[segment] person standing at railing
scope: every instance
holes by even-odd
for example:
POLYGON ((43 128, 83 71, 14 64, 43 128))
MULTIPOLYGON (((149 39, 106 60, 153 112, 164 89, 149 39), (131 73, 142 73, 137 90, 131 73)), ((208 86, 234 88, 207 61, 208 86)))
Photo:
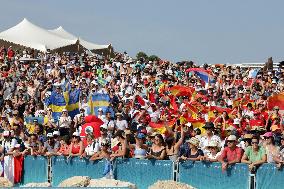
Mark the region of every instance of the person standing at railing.
POLYGON ((237 144, 237 139, 235 135, 230 135, 227 139, 227 147, 224 148, 220 157, 218 161, 222 163, 222 170, 225 171, 228 167, 228 166, 233 164, 238 163, 241 161, 242 155, 243 152, 241 148, 236 146, 237 144))
POLYGON ((183 160, 200 161, 202 159, 203 159, 204 154, 202 150, 200 149, 199 148, 199 140, 197 138, 193 137, 191 138, 190 139, 186 141, 189 147, 188 151, 187 149, 186 152, 179 158, 183 160))
POLYGON ((42 155, 49 156, 51 156, 56 155, 56 154, 60 147, 60 143, 57 141, 56 143, 53 137, 53 134, 52 133, 48 133, 47 136, 47 140, 44 144, 42 151, 42 155))
POLYGON ((250 171, 254 172, 256 171, 256 167, 261 165, 262 164, 267 162, 267 156, 265 148, 264 148, 261 146, 259 146, 259 141, 258 137, 254 136, 252 139, 252 146, 249 146, 246 150, 242 158, 242 161, 240 162, 248 164, 249 166, 250 171))
POLYGON ((82 141, 80 137, 80 134, 78 132, 74 132, 72 135, 72 139, 71 143, 69 147, 69 154, 68 158, 76 156, 81 156, 83 154, 84 150, 83 142, 82 141))
POLYGON ((152 159, 162 160, 165 159, 166 155, 166 149, 165 149, 163 136, 160 134, 156 134, 154 138, 154 142, 150 149, 150 153, 147 156, 147 158, 152 159))
POLYGON ((113 138, 115 138, 119 141, 120 145, 118 150, 114 153, 113 153, 110 155, 111 159, 111 161, 118 157, 127 158, 131 157, 130 156, 130 150, 125 134, 125 132, 121 130, 119 130, 114 134, 113 138))

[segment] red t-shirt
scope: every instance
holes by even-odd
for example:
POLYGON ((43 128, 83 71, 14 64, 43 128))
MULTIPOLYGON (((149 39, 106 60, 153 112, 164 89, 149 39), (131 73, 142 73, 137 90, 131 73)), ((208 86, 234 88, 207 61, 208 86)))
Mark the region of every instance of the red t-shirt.
POLYGON ((242 154, 243 152, 241 148, 237 147, 236 147, 232 150, 231 148, 227 147, 225 147, 221 155, 221 158, 224 160, 225 159, 229 162, 236 160, 236 159, 241 160, 242 154))

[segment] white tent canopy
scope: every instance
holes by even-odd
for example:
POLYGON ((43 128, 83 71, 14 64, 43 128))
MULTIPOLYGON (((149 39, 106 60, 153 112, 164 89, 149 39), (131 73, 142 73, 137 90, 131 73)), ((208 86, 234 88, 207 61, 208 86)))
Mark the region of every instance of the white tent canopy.
POLYGON ((52 50, 67 46, 76 44, 77 40, 76 38, 71 39, 63 38, 30 22, 26 19, 22 19, 24 20, 15 26, 7 30, 0 33, 0 40, 1 40, 24 46, 35 49, 40 51, 45 52, 49 49, 52 50))
POLYGON ((106 49, 110 47, 110 45, 100 45, 96 44, 86 41, 81 38, 77 37, 74 35, 68 32, 61 26, 58 27, 58 28, 51 30, 47 30, 65 39, 73 40, 77 40, 77 39, 79 40, 79 44, 83 46, 85 48, 89 50, 91 50, 106 49))

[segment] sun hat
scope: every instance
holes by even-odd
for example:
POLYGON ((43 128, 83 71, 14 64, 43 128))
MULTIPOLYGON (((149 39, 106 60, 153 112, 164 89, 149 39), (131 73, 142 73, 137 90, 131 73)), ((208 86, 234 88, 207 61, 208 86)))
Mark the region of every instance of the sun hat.
POLYGON ((230 126, 224 130, 228 131, 232 131, 237 129, 231 125, 232 126, 230 126))
POLYGON ((231 135, 226 139, 229 141, 236 141, 237 139, 235 135, 231 135))
POLYGON ((159 133, 155 132, 154 132, 149 136, 154 137, 159 133))
POLYGON ((212 141, 214 140, 210 141, 206 147, 217 147, 218 145, 217 141, 212 141))
POLYGON ((279 110, 279 106, 274 106, 273 110, 279 110))
POLYGON ((199 144, 199 140, 197 138, 193 137, 191 138, 190 139, 185 142, 187 142, 195 146, 198 146, 199 144))
POLYGON ((265 137, 273 137, 273 133, 271 132, 267 132, 262 136, 265 137))
POLYGON ((252 134, 245 134, 243 137, 243 139, 252 139, 253 135, 252 137, 252 134))
POLYGON ((277 126, 279 125, 272 125, 271 128, 272 133, 273 132, 277 130, 279 130, 281 129, 277 126))

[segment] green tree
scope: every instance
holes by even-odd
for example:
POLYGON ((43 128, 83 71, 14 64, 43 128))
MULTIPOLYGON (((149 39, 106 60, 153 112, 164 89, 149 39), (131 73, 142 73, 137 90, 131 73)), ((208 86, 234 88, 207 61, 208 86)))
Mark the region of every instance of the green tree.
POLYGON ((145 60, 149 59, 148 58, 147 54, 141 51, 142 52, 138 52, 136 56, 136 57, 138 60, 142 58, 145 60))
POLYGON ((161 59, 159 57, 155 55, 152 55, 148 57, 148 60, 151 61, 159 61, 161 59))

